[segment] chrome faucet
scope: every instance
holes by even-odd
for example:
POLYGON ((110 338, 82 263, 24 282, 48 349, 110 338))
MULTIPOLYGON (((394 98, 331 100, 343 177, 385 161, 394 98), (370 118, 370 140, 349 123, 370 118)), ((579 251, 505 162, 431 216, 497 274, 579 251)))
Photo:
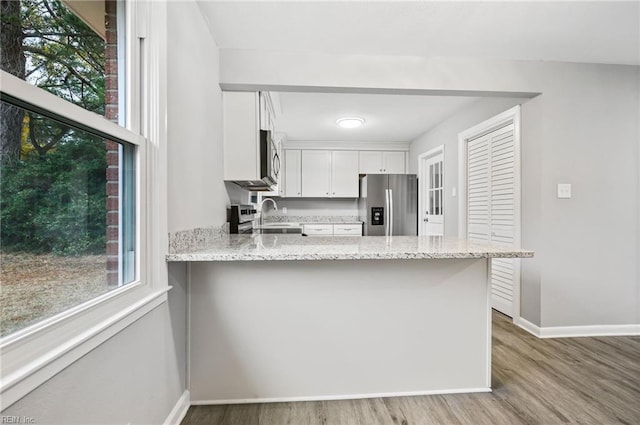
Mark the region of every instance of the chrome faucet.
POLYGON ((271 201, 273 204, 275 210, 277 211, 278 209, 277 205, 274 199, 270 198, 266 198, 262 199, 258 206, 258 210, 260 214, 259 219, 259 225, 261 229, 263 225, 263 218, 264 214, 263 211, 263 207, 266 201, 271 201))

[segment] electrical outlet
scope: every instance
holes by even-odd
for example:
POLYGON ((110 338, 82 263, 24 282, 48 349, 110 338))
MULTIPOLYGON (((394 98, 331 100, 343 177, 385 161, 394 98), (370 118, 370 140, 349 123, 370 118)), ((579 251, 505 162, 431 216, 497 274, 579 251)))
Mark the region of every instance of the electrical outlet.
POLYGON ((283 207, 282 209, 282 213, 285 214, 287 214, 287 207, 283 207))
POLYGON ((559 184, 561 183, 557 184, 557 198, 560 199, 567 199, 571 198, 571 184, 566 183, 564 184, 559 184))

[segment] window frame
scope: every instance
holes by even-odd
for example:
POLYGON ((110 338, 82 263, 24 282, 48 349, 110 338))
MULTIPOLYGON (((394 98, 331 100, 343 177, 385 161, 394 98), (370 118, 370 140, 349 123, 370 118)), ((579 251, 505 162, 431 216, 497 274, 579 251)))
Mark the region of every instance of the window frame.
POLYGON ((164 257, 167 251, 166 196, 162 187, 166 188, 166 127, 165 122, 166 100, 164 94, 166 79, 166 37, 163 33, 166 21, 166 6, 160 3, 150 7, 145 2, 119 1, 119 7, 124 7, 126 36, 125 46, 126 128, 121 126, 2 71, 0 91, 4 100, 57 119, 110 140, 130 143, 136 146, 136 280, 0 339, 0 411, 4 410, 62 370, 167 300, 167 293, 170 289, 164 257))

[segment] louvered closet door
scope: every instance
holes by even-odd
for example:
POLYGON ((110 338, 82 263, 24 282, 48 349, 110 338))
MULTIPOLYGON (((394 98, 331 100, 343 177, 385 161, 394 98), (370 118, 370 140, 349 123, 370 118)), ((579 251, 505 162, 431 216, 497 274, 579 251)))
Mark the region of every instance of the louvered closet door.
MULTIPOLYGON (((515 190, 515 160, 514 125, 511 124, 468 142, 468 188, 467 237, 471 240, 485 241, 511 245, 516 244, 515 190)), ((519 278, 514 259, 492 259, 492 307, 512 317, 515 279, 519 278)))
POLYGON ((467 239, 472 240, 486 242, 490 241, 489 204, 489 176, 489 136, 483 136, 468 142, 468 177, 467 186, 468 196, 467 227, 467 239))

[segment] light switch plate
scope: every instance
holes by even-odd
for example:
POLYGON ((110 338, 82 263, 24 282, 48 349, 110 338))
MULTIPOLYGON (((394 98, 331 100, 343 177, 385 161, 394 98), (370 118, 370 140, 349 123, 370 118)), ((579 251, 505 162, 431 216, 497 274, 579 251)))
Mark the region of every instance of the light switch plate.
POLYGON ((562 184, 560 183, 558 184, 557 185, 557 198, 562 199, 567 199, 571 198, 571 184, 566 183, 562 184))
POLYGON ((457 193, 456 191, 456 187, 453 187, 452 190, 452 197, 456 197, 457 193))

